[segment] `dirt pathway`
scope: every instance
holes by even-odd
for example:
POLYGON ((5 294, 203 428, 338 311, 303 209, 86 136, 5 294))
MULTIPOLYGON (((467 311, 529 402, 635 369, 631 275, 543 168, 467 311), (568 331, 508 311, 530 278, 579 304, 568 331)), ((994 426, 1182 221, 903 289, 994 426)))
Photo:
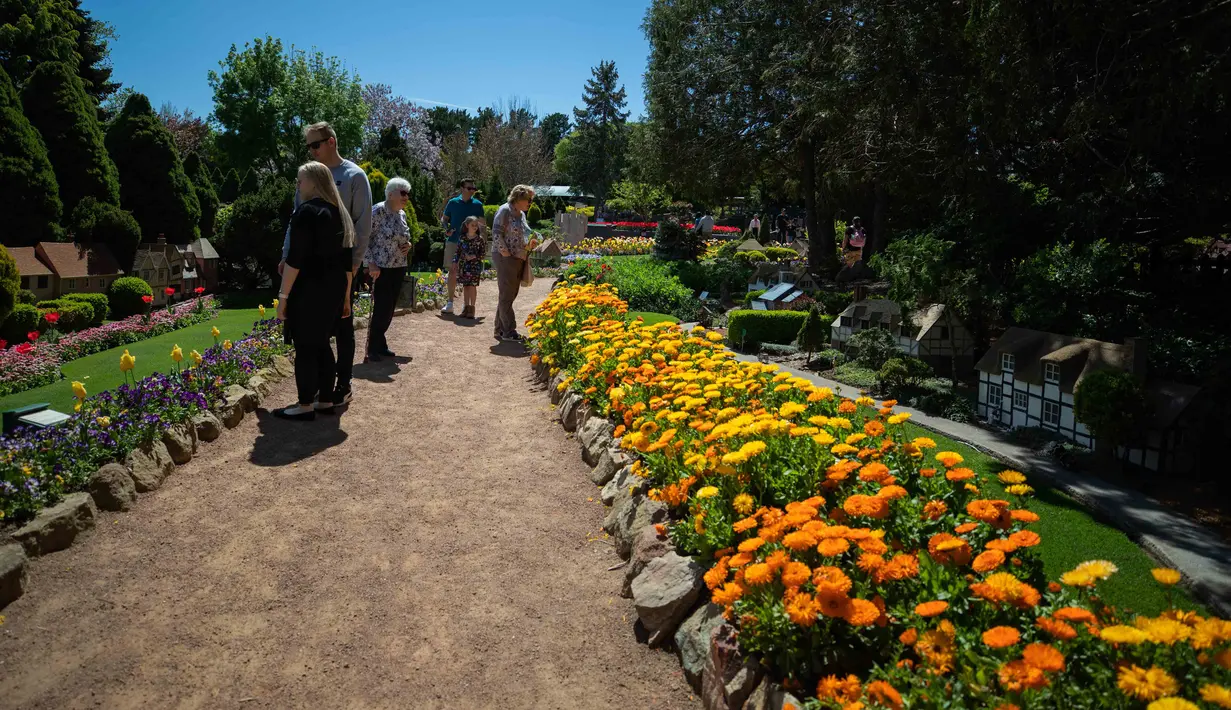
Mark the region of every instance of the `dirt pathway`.
MULTIPOLYGON (((472 708, 696 708, 675 658, 634 642, 632 602, 617 597, 622 571, 605 571, 619 559, 601 538, 602 509, 573 442, 555 422, 545 395, 532 382, 524 350, 491 339, 495 286, 483 284, 479 311, 487 321, 471 328, 428 314, 395 319, 389 338, 391 348, 414 356, 413 363, 382 363, 356 367, 356 401, 342 417, 303 425, 275 420, 263 410, 213 444, 127 514, 101 514, 97 531, 84 543, 32 563, 28 594, 4 610, 7 622, 0 629, 0 708, 472 708)), ((520 298, 519 317, 546 294, 549 283, 542 280, 520 298)), ((270 408, 292 401, 294 384, 286 381, 266 401, 270 408)))

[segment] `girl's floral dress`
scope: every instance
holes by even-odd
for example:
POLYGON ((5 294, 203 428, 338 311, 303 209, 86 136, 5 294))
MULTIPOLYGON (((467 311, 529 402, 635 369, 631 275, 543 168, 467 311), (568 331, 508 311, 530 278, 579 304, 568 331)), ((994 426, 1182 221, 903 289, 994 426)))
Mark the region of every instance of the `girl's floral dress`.
POLYGON ((461 239, 455 259, 459 266, 458 273, 458 283, 464 286, 478 286, 483 268, 483 259, 485 252, 485 241, 481 234, 472 236, 464 235, 461 239), (473 259, 466 259, 470 256, 476 257, 473 259))

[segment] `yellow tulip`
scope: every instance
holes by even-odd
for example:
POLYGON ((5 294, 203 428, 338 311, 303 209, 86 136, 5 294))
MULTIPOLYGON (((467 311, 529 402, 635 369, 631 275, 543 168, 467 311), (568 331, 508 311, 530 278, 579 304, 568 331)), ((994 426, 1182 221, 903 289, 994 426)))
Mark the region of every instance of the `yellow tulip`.
POLYGON ((106 427, 110 425, 111 421, 108 416, 101 416, 96 419, 96 422, 102 427, 106 427))
POLYGON ((176 344, 171 352, 171 358, 174 362, 178 363, 183 361, 183 356, 182 349, 176 344))
POLYGON ((200 353, 194 349, 190 352, 190 356, 195 366, 199 366, 202 361, 202 357, 200 353))
POLYGON ((266 313, 266 310, 264 305, 259 305, 258 308, 261 317, 264 318, 266 313))
POLYGON ((279 299, 274 298, 272 302, 272 305, 275 310, 278 308, 279 304, 279 299))
POLYGON ((231 349, 233 345, 231 341, 229 340, 225 340, 222 345, 224 349, 225 350, 229 350, 231 349))
POLYGON ((220 333, 219 329, 215 326, 211 328, 211 334, 215 339, 219 337, 220 333))
POLYGON ((75 397, 80 400, 84 400, 86 398, 87 394, 84 384, 79 381, 73 381, 71 385, 75 397))
POLYGON ((126 348, 120 359, 120 370, 123 372, 127 372, 133 370, 135 363, 135 359, 126 348))

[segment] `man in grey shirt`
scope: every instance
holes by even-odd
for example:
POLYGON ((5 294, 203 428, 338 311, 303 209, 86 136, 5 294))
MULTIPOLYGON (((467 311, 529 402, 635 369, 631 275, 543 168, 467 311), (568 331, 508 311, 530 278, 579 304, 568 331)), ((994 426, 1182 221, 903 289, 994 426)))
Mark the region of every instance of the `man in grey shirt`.
MULTIPOLYGON (((325 164, 331 171, 345 208, 354 223, 355 239, 352 255, 352 298, 358 286, 358 272, 368 245, 372 222, 372 196, 367 176, 358 165, 339 156, 335 131, 326 121, 307 126, 303 132, 312 159, 325 164)), ((336 334, 337 354, 337 383, 334 399, 335 407, 347 404, 352 400, 351 385, 355 347, 353 316, 347 316, 339 323, 336 334)), ((290 230, 288 226, 283 246, 279 274, 285 264, 290 249, 290 230)), ((297 188, 293 208, 299 208, 300 200, 297 188)))

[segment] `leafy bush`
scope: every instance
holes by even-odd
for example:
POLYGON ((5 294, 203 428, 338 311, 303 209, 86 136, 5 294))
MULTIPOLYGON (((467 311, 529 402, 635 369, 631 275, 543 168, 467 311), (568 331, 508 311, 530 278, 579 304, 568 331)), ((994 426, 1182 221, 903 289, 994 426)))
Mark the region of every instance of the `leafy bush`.
POLYGON ((839 314, 849 306, 854 300, 853 292, 834 292, 821 290, 815 293, 813 297, 820 305, 822 311, 826 313, 839 314))
POLYGON ((527 218, 530 224, 533 225, 538 224, 542 219, 542 211, 538 204, 532 202, 527 214, 527 218))
POLYGON ((750 307, 752 302, 766 292, 766 289, 758 289, 760 290, 755 290, 748 293, 743 300, 743 302, 745 305, 750 307))
POLYGON ((728 343, 746 348, 765 343, 790 344, 795 342, 800 329, 808 314, 802 312, 784 311, 734 310, 729 314, 728 327, 728 343))
POLYGON ((240 290, 247 290, 264 287, 268 282, 279 283, 277 267, 281 259, 281 248, 293 206, 294 182, 288 179, 272 178, 254 192, 242 194, 233 204, 224 224, 219 226, 217 248, 221 255, 222 276, 227 284, 240 290))
POLYGON ((648 257, 590 259, 576 262, 565 272, 564 276, 572 275, 586 282, 593 283, 601 282, 613 285, 619 290, 620 297, 628 302, 631 310, 671 314, 683 322, 695 322, 699 315, 700 303, 694 295, 693 291, 672 274, 671 265, 648 257))
POLYGON ((686 229, 677 221, 673 219, 668 219, 659 222, 655 235, 655 255, 660 259, 670 261, 684 260, 689 261, 696 261, 704 251, 704 244, 699 234, 691 230, 686 229))
POLYGON ((37 330, 41 319, 40 313, 37 307, 30 304, 21 303, 15 305, 13 309, 0 327, 0 339, 4 339, 11 344, 21 343, 27 341, 27 333, 37 330))
POLYGON ((754 250, 755 251, 736 252, 734 258, 739 261, 750 264, 768 261, 768 257, 763 252, 754 250))
POLYGON ((98 293, 81 293, 77 294, 67 294, 60 299, 66 301, 87 303, 93 308, 93 314, 90 320, 90 325, 100 325, 107 317, 109 313, 109 301, 106 294, 98 293))
POLYGON ((378 169, 374 169, 367 172, 367 176, 374 204, 385 200, 385 190, 390 178, 378 169))
POLYGON ((834 368, 832 377, 840 382, 864 389, 871 389, 876 387, 878 383, 878 372, 870 368, 864 367, 856 363, 847 363, 834 368))
POLYGON ((883 385, 893 392, 897 391, 910 386, 917 386, 922 380, 931 376, 932 372, 931 368, 919 358, 902 356, 889 358, 879 370, 879 377, 883 385))
POLYGON ((33 305, 39 300, 37 296, 32 290, 24 289, 18 293, 17 302, 33 305))
POLYGON ((1113 449, 1123 444, 1139 433, 1146 420, 1148 408, 1143 387, 1137 377, 1130 373, 1120 370, 1098 370, 1084 377, 1074 392, 1074 415, 1077 421, 1085 424, 1097 441, 1113 449))
POLYGON ((846 355, 837 349, 827 348, 819 352, 814 356, 816 360, 820 361, 826 368, 831 368, 838 367, 846 363, 847 359, 846 355))
POLYGON ((555 226, 553 221, 548 219, 542 219, 533 223, 536 229, 542 230, 551 229, 555 226))
MULTIPOLYGON (((784 247, 771 247, 764 249, 764 254, 769 261, 789 261, 799 259, 800 255, 796 250, 784 247)), ((759 252, 744 252, 747 253, 761 253, 759 252)))
POLYGON ((899 356, 901 352, 896 339, 889 331, 878 328, 867 328, 857 332, 851 336, 848 342, 848 348, 853 351, 855 360, 862 366, 874 370, 879 370, 889 359, 899 356))
POLYGON ((122 277, 112 283, 108 292, 110 311, 113 318, 120 319, 133 315, 145 313, 150 306, 143 301, 143 296, 152 296, 152 290, 148 283, 138 277, 122 277))
POLYGON ((484 217, 489 230, 493 227, 494 217, 499 208, 503 203, 499 204, 484 204, 484 217))
POLYGON ((791 356, 800 353, 800 349, 797 345, 783 344, 767 343, 760 346, 760 350, 765 353, 778 356, 791 356))
POLYGON ((42 316, 48 313, 56 313, 60 316, 54 328, 61 332, 73 332, 89 327, 94 316, 93 306, 89 302, 73 301, 66 298, 39 302, 37 306, 40 312, 40 319, 39 327, 40 331, 45 331, 52 327, 42 316))
POLYGON ((752 268, 746 264, 730 258, 715 258, 702 261, 671 261, 672 273, 678 277, 682 283, 697 292, 706 291, 716 295, 738 294, 745 290, 752 268))
POLYGON ((0 322, 4 321, 18 303, 21 291, 19 270, 14 259, 3 245, 0 245, 0 322))
POLYGON ((114 205, 99 201, 92 197, 87 196, 78 202, 71 215, 69 226, 78 241, 84 243, 105 244, 121 268, 127 271, 131 268, 142 235, 140 227, 131 213, 114 205))
POLYGON ((429 263, 440 266, 443 262, 444 248, 444 242, 432 242, 429 249, 428 257, 429 263))

